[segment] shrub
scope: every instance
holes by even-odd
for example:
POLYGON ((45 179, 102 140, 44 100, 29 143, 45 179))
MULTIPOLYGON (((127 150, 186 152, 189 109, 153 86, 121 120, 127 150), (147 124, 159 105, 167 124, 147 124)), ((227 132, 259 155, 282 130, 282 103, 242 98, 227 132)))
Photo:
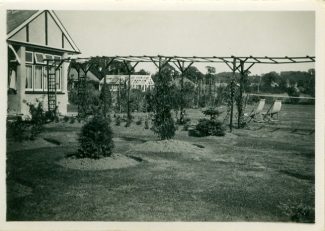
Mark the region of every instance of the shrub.
POLYGON ((20 142, 24 140, 29 138, 30 137, 26 134, 29 126, 29 124, 25 121, 23 121, 21 117, 18 117, 16 121, 9 123, 8 121, 8 129, 7 134, 8 136, 12 136, 14 140, 20 142))
POLYGON ((125 127, 129 127, 131 125, 132 121, 133 120, 127 120, 125 126, 125 127))
MULTIPOLYGON (((288 88, 287 87, 287 92, 289 96, 294 97, 299 97, 300 95, 300 93, 299 88, 295 87, 296 86, 292 86, 288 88)), ((290 102, 293 104, 295 104, 299 102, 299 98, 290 98, 290 102)))
POLYGON ((188 131, 190 125, 188 124, 190 123, 186 123, 185 125, 184 123, 183 129, 184 131, 188 131))
MULTIPOLYGON (((70 124, 74 124, 75 122, 75 117, 72 116, 70 119, 70 124)), ((78 121, 80 122, 79 119, 78 121)))
POLYGON ((82 158, 90 158, 97 159, 103 157, 111 156, 114 145, 112 138, 113 134, 109 124, 109 120, 100 115, 94 117, 82 127, 81 133, 79 137, 80 148, 78 151, 77 157, 82 158))
POLYGON ((165 111, 161 111, 155 115, 153 122, 154 123, 153 130, 159 137, 161 139, 170 139, 173 137, 174 137, 176 129, 173 118, 172 118, 169 110, 163 110, 165 111))
POLYGON ((215 120, 221 113, 218 109, 212 108, 210 108, 204 111, 203 112, 204 115, 209 116, 210 116, 210 120, 215 120))
POLYGON ((200 119, 198 124, 197 124, 195 129, 198 131, 199 136, 224 136, 225 134, 225 129, 221 121, 216 120, 200 119))
POLYGON ((41 102, 39 102, 36 107, 34 104, 28 103, 27 104, 29 107, 29 111, 31 115, 30 125, 31 123, 30 138, 32 140, 34 140, 39 133, 43 130, 43 126, 45 123, 47 119, 46 115, 43 109, 43 106, 41 102))
POLYGON ((136 121, 136 125, 141 125, 142 123, 142 118, 138 118, 140 119, 136 121))
POLYGON ((119 115, 115 117, 115 124, 116 126, 120 126, 121 122, 121 117, 119 115))
POLYGON ((63 120, 64 122, 68 122, 70 118, 68 116, 64 116, 63 120))

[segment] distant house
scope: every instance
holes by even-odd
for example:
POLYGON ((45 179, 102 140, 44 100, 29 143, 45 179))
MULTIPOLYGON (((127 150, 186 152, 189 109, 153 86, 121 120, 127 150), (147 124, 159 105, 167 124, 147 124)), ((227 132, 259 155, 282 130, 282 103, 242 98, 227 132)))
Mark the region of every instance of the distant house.
MULTIPOLYGON (((71 68, 69 71, 68 76, 68 80, 69 84, 68 89, 72 89, 76 87, 78 82, 78 73, 76 69, 75 68, 71 68)), ((95 89, 99 90, 100 81, 98 76, 90 70, 87 73, 86 77, 86 81, 89 82, 90 82, 94 85, 95 89)), ((84 73, 81 69, 79 75, 82 76, 84 76, 84 73)))
MULTIPOLYGON (((131 89, 138 89, 144 92, 144 91, 152 89, 154 87, 154 83, 151 76, 149 75, 131 75, 130 78, 131 85, 131 89)), ((105 76, 106 80, 106 83, 111 92, 117 92, 119 88, 119 87, 123 87, 124 85, 128 85, 128 75, 107 75, 105 76)), ((100 90, 103 86, 104 82, 104 77, 100 82, 100 90)))
MULTIPOLYGON (((196 87, 196 84, 192 81, 189 79, 185 77, 183 79, 183 84, 186 85, 190 85, 194 87, 196 87)), ((176 78, 178 79, 173 80, 173 82, 176 86, 180 87, 181 85, 181 78, 176 78)))
MULTIPOLYGON (((80 54, 80 51, 57 16, 54 11, 48 10, 7 10, 7 34, 8 56, 8 114, 28 114, 29 110, 26 102, 34 103, 38 100, 43 101, 44 109, 47 110, 48 94, 48 79, 45 59, 52 60, 60 60, 66 58, 71 54, 80 54)), ((56 91, 55 93, 58 109, 61 114, 66 114, 68 99, 67 90, 68 62, 64 62, 55 72, 52 68, 51 72, 55 74, 55 79, 56 91)))

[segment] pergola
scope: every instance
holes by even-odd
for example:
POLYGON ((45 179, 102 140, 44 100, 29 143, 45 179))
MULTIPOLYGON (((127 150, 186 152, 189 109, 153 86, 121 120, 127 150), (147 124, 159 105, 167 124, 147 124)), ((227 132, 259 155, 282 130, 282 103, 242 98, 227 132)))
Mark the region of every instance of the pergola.
MULTIPOLYGON (((141 56, 106 56, 98 57, 76 58, 71 58, 59 60, 47 60, 48 80, 48 86, 52 86, 55 81, 55 77, 54 73, 50 73, 50 67, 54 67, 55 70, 61 66, 63 62, 71 62, 71 66, 77 70, 78 74, 78 82, 85 83, 84 79, 92 66, 97 65, 98 70, 103 76, 106 70, 108 70, 113 61, 119 61, 124 63, 129 76, 129 81, 128 88, 130 88, 130 76, 136 66, 140 63, 153 63, 158 69, 158 73, 160 74, 162 69, 169 63, 173 63, 181 73, 181 90, 182 92, 184 82, 183 79, 185 74, 189 67, 196 63, 224 63, 229 67, 233 74, 231 80, 230 89, 231 87, 230 121, 229 125, 231 132, 233 127, 234 107, 233 109, 235 88, 234 83, 236 73, 240 73, 239 90, 239 97, 241 101, 238 105, 238 128, 241 124, 243 115, 243 106, 244 78, 248 75, 248 71, 256 64, 289 64, 308 63, 315 62, 315 56, 295 57, 290 57, 286 56, 282 57, 254 56, 212 56, 208 57, 202 56, 165 56, 161 55, 153 56, 149 56, 145 55, 141 56), (84 75, 79 74, 82 69, 84 75), (101 62, 92 62, 92 60, 96 60, 101 62), (50 77, 54 75, 54 80, 50 77)), ((53 88, 48 87, 48 101, 49 110, 55 110, 56 100, 55 93, 55 83, 53 88)), ((82 86, 80 87, 78 93, 83 94, 82 86)), ((104 91, 105 93, 106 78, 104 78, 104 91)), ((130 111, 128 106, 128 116, 130 119, 130 111)), ((107 111, 105 103, 104 108, 105 113, 107 111)), ((128 92, 128 100, 129 98, 129 90, 128 92)))

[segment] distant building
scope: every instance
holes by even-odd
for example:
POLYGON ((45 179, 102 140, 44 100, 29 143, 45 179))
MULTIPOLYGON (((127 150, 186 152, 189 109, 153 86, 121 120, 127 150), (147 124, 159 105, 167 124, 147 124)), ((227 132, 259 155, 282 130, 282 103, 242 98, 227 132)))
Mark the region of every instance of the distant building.
MULTIPOLYGON (((8 114, 29 114, 29 108, 25 102, 34 103, 38 100, 43 101, 44 109, 47 110, 48 94, 48 79, 45 59, 52 60, 60 60, 68 57, 69 54, 80 54, 80 51, 53 10, 7 10, 7 34, 8 56, 8 114)), ((68 101, 67 86, 68 67, 69 63, 64 62, 60 68, 56 70, 51 70, 55 75, 55 82, 56 90, 55 94, 58 111, 62 114, 66 114, 68 101)))
MULTIPOLYGON (((68 80, 69 84, 68 89, 72 89, 76 87, 78 82, 78 73, 76 69, 75 68, 71 68, 69 71, 68 76, 68 80)), ((90 70, 87 73, 86 77, 86 81, 89 82, 93 83, 95 89, 99 90, 100 81, 98 76, 90 70)), ((81 69, 79 75, 82 76, 84 76, 84 73, 81 69)))
MULTIPOLYGON (((131 89, 138 89, 142 91, 143 92, 151 89, 154 87, 154 83, 152 79, 151 75, 131 75, 130 78, 131 85, 131 89)), ((124 85, 128 85, 128 75, 107 75, 105 77, 106 79, 106 83, 111 92, 117 92, 119 88, 119 87, 123 87, 124 85)), ((104 82, 104 77, 100 82, 100 90, 103 86, 104 82)))

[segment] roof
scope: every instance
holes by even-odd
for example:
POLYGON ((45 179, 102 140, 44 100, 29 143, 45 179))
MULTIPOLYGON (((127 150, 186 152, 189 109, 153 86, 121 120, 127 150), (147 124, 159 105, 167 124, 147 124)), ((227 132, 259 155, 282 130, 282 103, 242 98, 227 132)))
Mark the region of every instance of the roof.
MULTIPOLYGON (((94 81, 99 83, 100 82, 97 76, 90 70, 87 73, 87 80, 90 81, 94 81)), ((76 69, 75 68, 71 68, 69 71, 69 77, 75 79, 73 80, 77 80, 78 78, 78 74, 76 69)), ((80 69, 81 75, 84 75, 84 71, 80 69)))
MULTIPOLYGON (((151 75, 131 75, 131 85, 154 85, 154 83, 151 77, 151 75)), ((121 81, 122 84, 123 83, 127 80, 128 76, 129 75, 106 75, 106 83, 112 85, 119 85, 121 81)), ((104 78, 99 82, 102 84, 104 83, 104 78)))
POLYGON ((7 10, 7 34, 9 33, 15 29, 25 21, 31 17, 33 15, 39 11, 36 10, 7 10))
MULTIPOLYGON (((74 53, 81 53, 79 49, 74 42, 66 29, 58 17, 53 10, 7 10, 7 41, 16 42, 27 44, 35 45, 43 47, 49 47, 61 50, 65 50, 74 53), (45 37, 46 37, 46 42, 34 41, 29 40, 30 36, 27 36, 32 32, 29 32, 32 24, 35 32, 44 28, 45 37), (62 41, 62 47, 57 45, 51 44, 47 38, 49 37, 51 33, 56 33, 54 36, 59 36, 56 31, 58 30, 63 34, 61 38, 61 34, 59 40, 62 41), (39 24, 35 24, 36 19, 43 20, 44 26, 39 29, 39 24), (29 28, 26 30, 23 28, 29 28), (56 32, 53 31, 55 28, 56 32), (45 28, 48 28, 47 31, 45 28)), ((34 38, 35 41, 35 35, 34 38)))

